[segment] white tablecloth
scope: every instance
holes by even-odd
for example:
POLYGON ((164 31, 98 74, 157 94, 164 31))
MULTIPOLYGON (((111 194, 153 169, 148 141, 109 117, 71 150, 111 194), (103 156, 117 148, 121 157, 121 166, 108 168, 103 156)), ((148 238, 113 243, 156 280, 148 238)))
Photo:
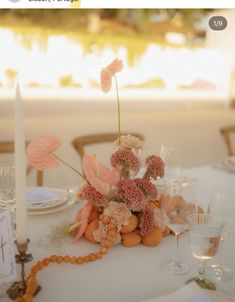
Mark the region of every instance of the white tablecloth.
MULTIPOLYGON (((174 276, 160 270, 160 263, 174 254, 175 246, 174 238, 170 236, 162 240, 159 246, 151 248, 141 245, 134 248, 126 248, 121 245, 115 246, 103 259, 87 264, 79 266, 66 264, 58 265, 51 265, 38 274, 38 283, 42 286, 42 290, 34 300, 36 302, 71 302, 75 301, 86 302, 139 302, 145 299, 162 295, 169 293, 184 285, 185 281, 196 274, 198 261, 192 257, 188 245, 188 233, 184 233, 180 239, 180 254, 184 260, 190 267, 190 272, 183 276, 174 276)), ((197 179, 196 186, 199 201, 204 208, 206 208, 211 192, 216 186, 221 185, 235 186, 235 175, 221 170, 210 167, 199 167, 185 170, 183 174, 197 179)), ((30 238, 35 243, 39 238, 41 231, 51 225, 58 224, 65 220, 73 219, 76 212, 76 205, 67 211, 43 216, 29 216, 29 224, 30 238)), ((98 249, 99 245, 91 244, 82 239, 76 244, 72 244, 56 249, 37 248, 31 244, 31 250, 34 256, 34 262, 41 258, 51 254, 85 255, 98 249)), ((224 264, 228 265, 235 273, 235 259, 234 255, 235 245, 235 232, 225 241, 224 248, 224 264)), ((224 290, 235 296, 235 291, 234 280, 226 282, 217 282, 217 286, 218 290, 224 290)), ((6 298, 0 298, 0 302, 5 302, 10 301, 6 298)), ((28 267, 33 264, 33 262, 26 266, 28 267)), ((210 262, 216 262, 216 258, 210 262)))

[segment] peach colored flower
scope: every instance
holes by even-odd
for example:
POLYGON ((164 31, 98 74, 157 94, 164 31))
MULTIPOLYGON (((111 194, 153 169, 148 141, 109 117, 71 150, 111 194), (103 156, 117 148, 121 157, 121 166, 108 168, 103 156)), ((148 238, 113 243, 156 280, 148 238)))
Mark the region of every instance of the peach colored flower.
POLYGON ((112 223, 114 223, 117 227, 118 231, 120 231, 122 225, 127 225, 132 214, 131 213, 131 212, 124 203, 117 202, 113 201, 109 201, 109 206, 104 209, 104 215, 110 216, 111 218, 112 223))
POLYGON ((88 202, 84 207, 79 210, 76 216, 77 222, 74 226, 76 227, 76 230, 75 241, 78 241, 82 235, 83 235, 88 224, 88 220, 92 209, 92 207, 91 203, 88 202))
POLYGON ((104 93, 108 93, 110 90, 112 86, 112 77, 111 73, 107 70, 106 69, 102 69, 101 72, 101 88, 104 93))
POLYGON ((117 59, 115 59, 106 67, 104 68, 107 70, 113 75, 118 72, 122 71, 123 67, 123 63, 122 60, 120 60, 116 58, 117 59))
POLYGON ((112 172, 100 161, 94 156, 93 155, 85 154, 83 158, 83 168, 87 179, 94 188, 99 192, 104 195, 108 194, 111 188, 111 186, 115 184, 119 181, 120 177, 119 173, 117 169, 113 168, 112 172))
MULTIPOLYGON (((122 135, 120 138, 120 146, 121 148, 134 149, 138 149, 142 147, 142 143, 144 143, 137 137, 129 134, 127 135, 122 135)), ((119 146, 119 140, 118 139, 113 143, 118 146, 119 146)))
POLYGON ((116 59, 113 62, 101 70, 101 76, 100 74, 101 82, 101 88, 104 93, 108 93, 112 86, 112 78, 116 73, 121 71, 123 68, 123 64, 122 60, 116 59))
POLYGON ((27 159, 32 166, 40 170, 51 169, 56 168, 59 164, 59 160, 52 154, 59 149, 61 145, 61 141, 55 136, 51 135, 43 135, 31 141, 26 150, 27 159))

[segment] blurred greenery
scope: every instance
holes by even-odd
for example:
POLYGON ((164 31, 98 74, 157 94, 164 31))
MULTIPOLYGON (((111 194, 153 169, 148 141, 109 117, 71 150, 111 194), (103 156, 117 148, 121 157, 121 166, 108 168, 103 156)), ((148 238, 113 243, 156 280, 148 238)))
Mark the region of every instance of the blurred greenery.
MULTIPOLYGON (((84 9, 80 10, 74 9, 58 9, 54 10, 38 9, 0 9, 0 27, 10 28, 14 33, 16 37, 20 39, 20 43, 30 50, 36 41, 38 46, 43 50, 47 50, 49 36, 65 35, 73 41, 81 45, 86 53, 101 53, 105 46, 109 46, 116 52, 120 46, 125 46, 128 58, 128 64, 133 65, 145 52, 150 43, 154 43, 163 48, 170 45, 173 47, 181 47, 181 45, 173 44, 166 40, 165 36, 166 32, 170 32, 183 33, 186 39, 185 46, 190 47, 198 46, 198 42, 197 38, 203 39, 205 34, 204 30, 200 30, 194 25, 208 14, 208 10, 202 9, 95 9, 84 9)), ((62 87, 81 87, 80 83, 75 82, 72 75, 68 74, 58 78, 58 84, 62 87)), ((164 88, 166 83, 160 78, 155 78, 145 83, 135 85, 135 88, 148 87, 153 87, 164 88)), ((5 74, 9 86, 12 86, 17 75, 17 71, 10 69, 6 69, 5 74)), ((37 82, 33 81, 27 85, 32 88, 40 86, 37 82)), ((91 79, 90 87, 98 87, 99 83, 91 79)))
POLYGON ((15 23, 21 22, 30 25, 36 25, 55 28, 59 28, 64 30, 68 29, 79 30, 86 27, 89 21, 90 16, 95 14, 99 16, 101 20, 117 20, 119 24, 123 24, 130 27, 137 32, 148 32, 150 25, 153 16, 159 16, 160 18, 164 18, 170 22, 176 17, 184 22, 184 26, 191 26, 204 15, 208 12, 208 10, 202 9, 94 9, 85 9, 81 10, 71 9, 70 10, 64 9, 48 10, 44 9, 33 9, 29 10, 25 9, 6 9, 0 10, 1 22, 4 21, 15 23))
MULTIPOLYGON (((196 10, 185 9, 181 10, 173 9, 99 9, 68 10, 62 9, 52 10, 35 9, 30 10, 24 9, 18 10, 10 9, 0 10, 0 26, 10 26, 16 35, 20 34, 21 43, 30 50, 35 39, 42 49, 47 49, 48 37, 51 35, 57 35, 66 34, 67 37, 83 45, 85 52, 99 51, 107 45, 111 46, 115 50, 121 45, 125 45, 128 51, 128 59, 130 64, 134 63, 136 59, 143 54, 150 43, 156 43, 162 47, 170 44, 164 40, 166 31, 181 32, 190 37, 204 34, 199 32, 194 27, 195 22, 201 19, 209 10, 196 9, 196 10)), ((193 47, 192 39, 191 39, 186 46, 193 47)))
POLYGON ((66 76, 61 76, 59 79, 59 86, 62 87, 73 87, 80 88, 81 86, 81 84, 74 81, 73 76, 71 75, 64 75, 66 76))
POLYGON ((158 77, 157 78, 153 78, 147 81, 137 84, 135 84, 127 85, 126 88, 155 88, 162 89, 166 87, 166 83, 165 82, 162 78, 158 77))

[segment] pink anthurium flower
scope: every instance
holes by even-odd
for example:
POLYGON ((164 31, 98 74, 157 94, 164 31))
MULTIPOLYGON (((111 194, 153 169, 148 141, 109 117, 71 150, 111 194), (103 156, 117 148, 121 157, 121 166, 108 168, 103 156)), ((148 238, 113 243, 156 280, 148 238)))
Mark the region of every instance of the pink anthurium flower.
POLYGON ((75 172, 86 181, 87 181, 82 173, 75 169, 70 165, 68 164, 57 155, 55 153, 60 147, 62 143, 56 136, 50 135, 43 135, 31 141, 26 150, 26 155, 29 162, 32 166, 39 170, 43 170, 56 168, 59 164, 60 162, 62 163, 71 169, 75 172))
POLYGON ((52 154, 59 149, 61 145, 61 141, 55 136, 51 135, 43 135, 31 141, 26 150, 26 154, 29 162, 32 166, 40 170, 51 169, 56 168, 59 164, 59 160, 52 154))
POLYGON ((116 73, 121 71, 123 68, 123 64, 122 60, 116 59, 113 62, 101 70, 101 88, 104 93, 108 93, 112 86, 112 77, 115 76, 116 73))
POLYGON ((78 241, 84 233, 88 224, 89 217, 93 206, 88 202, 84 207, 79 210, 76 216, 77 223, 76 223, 69 228, 68 233, 76 229, 76 232, 74 242, 78 241))
POLYGON ((93 155, 85 154, 83 158, 83 168, 87 179, 93 187, 102 194, 105 195, 109 193, 111 186, 117 183, 120 178, 120 177, 119 173, 116 168, 111 171, 101 162, 94 156, 93 155))

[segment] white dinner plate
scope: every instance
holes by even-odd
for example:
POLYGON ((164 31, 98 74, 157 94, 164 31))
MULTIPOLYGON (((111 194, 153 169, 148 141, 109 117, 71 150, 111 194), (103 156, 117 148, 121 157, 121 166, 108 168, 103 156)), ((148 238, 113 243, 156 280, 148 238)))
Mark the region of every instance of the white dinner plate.
POLYGON ((51 194, 51 196, 48 196, 48 200, 47 202, 43 202, 43 198, 47 198, 46 194, 44 197, 42 194, 42 199, 40 202, 40 194, 39 197, 37 199, 37 203, 33 204, 29 202, 28 203, 27 210, 31 212, 32 211, 46 211, 49 209, 63 205, 67 200, 68 198, 68 194, 67 190, 65 190, 54 188, 50 188, 44 187, 46 188, 37 187, 35 188, 29 188, 29 192, 30 190, 37 194, 37 189, 39 195, 41 191, 39 190, 43 190, 42 193, 43 193, 45 189, 45 193, 51 194))
POLYGON ((46 209, 44 208, 40 210, 34 211, 27 211, 28 215, 32 216, 39 215, 44 215, 51 214, 67 210, 69 208, 76 202, 76 199, 77 198, 69 196, 66 201, 60 205, 55 207, 49 208, 51 209, 46 209))

